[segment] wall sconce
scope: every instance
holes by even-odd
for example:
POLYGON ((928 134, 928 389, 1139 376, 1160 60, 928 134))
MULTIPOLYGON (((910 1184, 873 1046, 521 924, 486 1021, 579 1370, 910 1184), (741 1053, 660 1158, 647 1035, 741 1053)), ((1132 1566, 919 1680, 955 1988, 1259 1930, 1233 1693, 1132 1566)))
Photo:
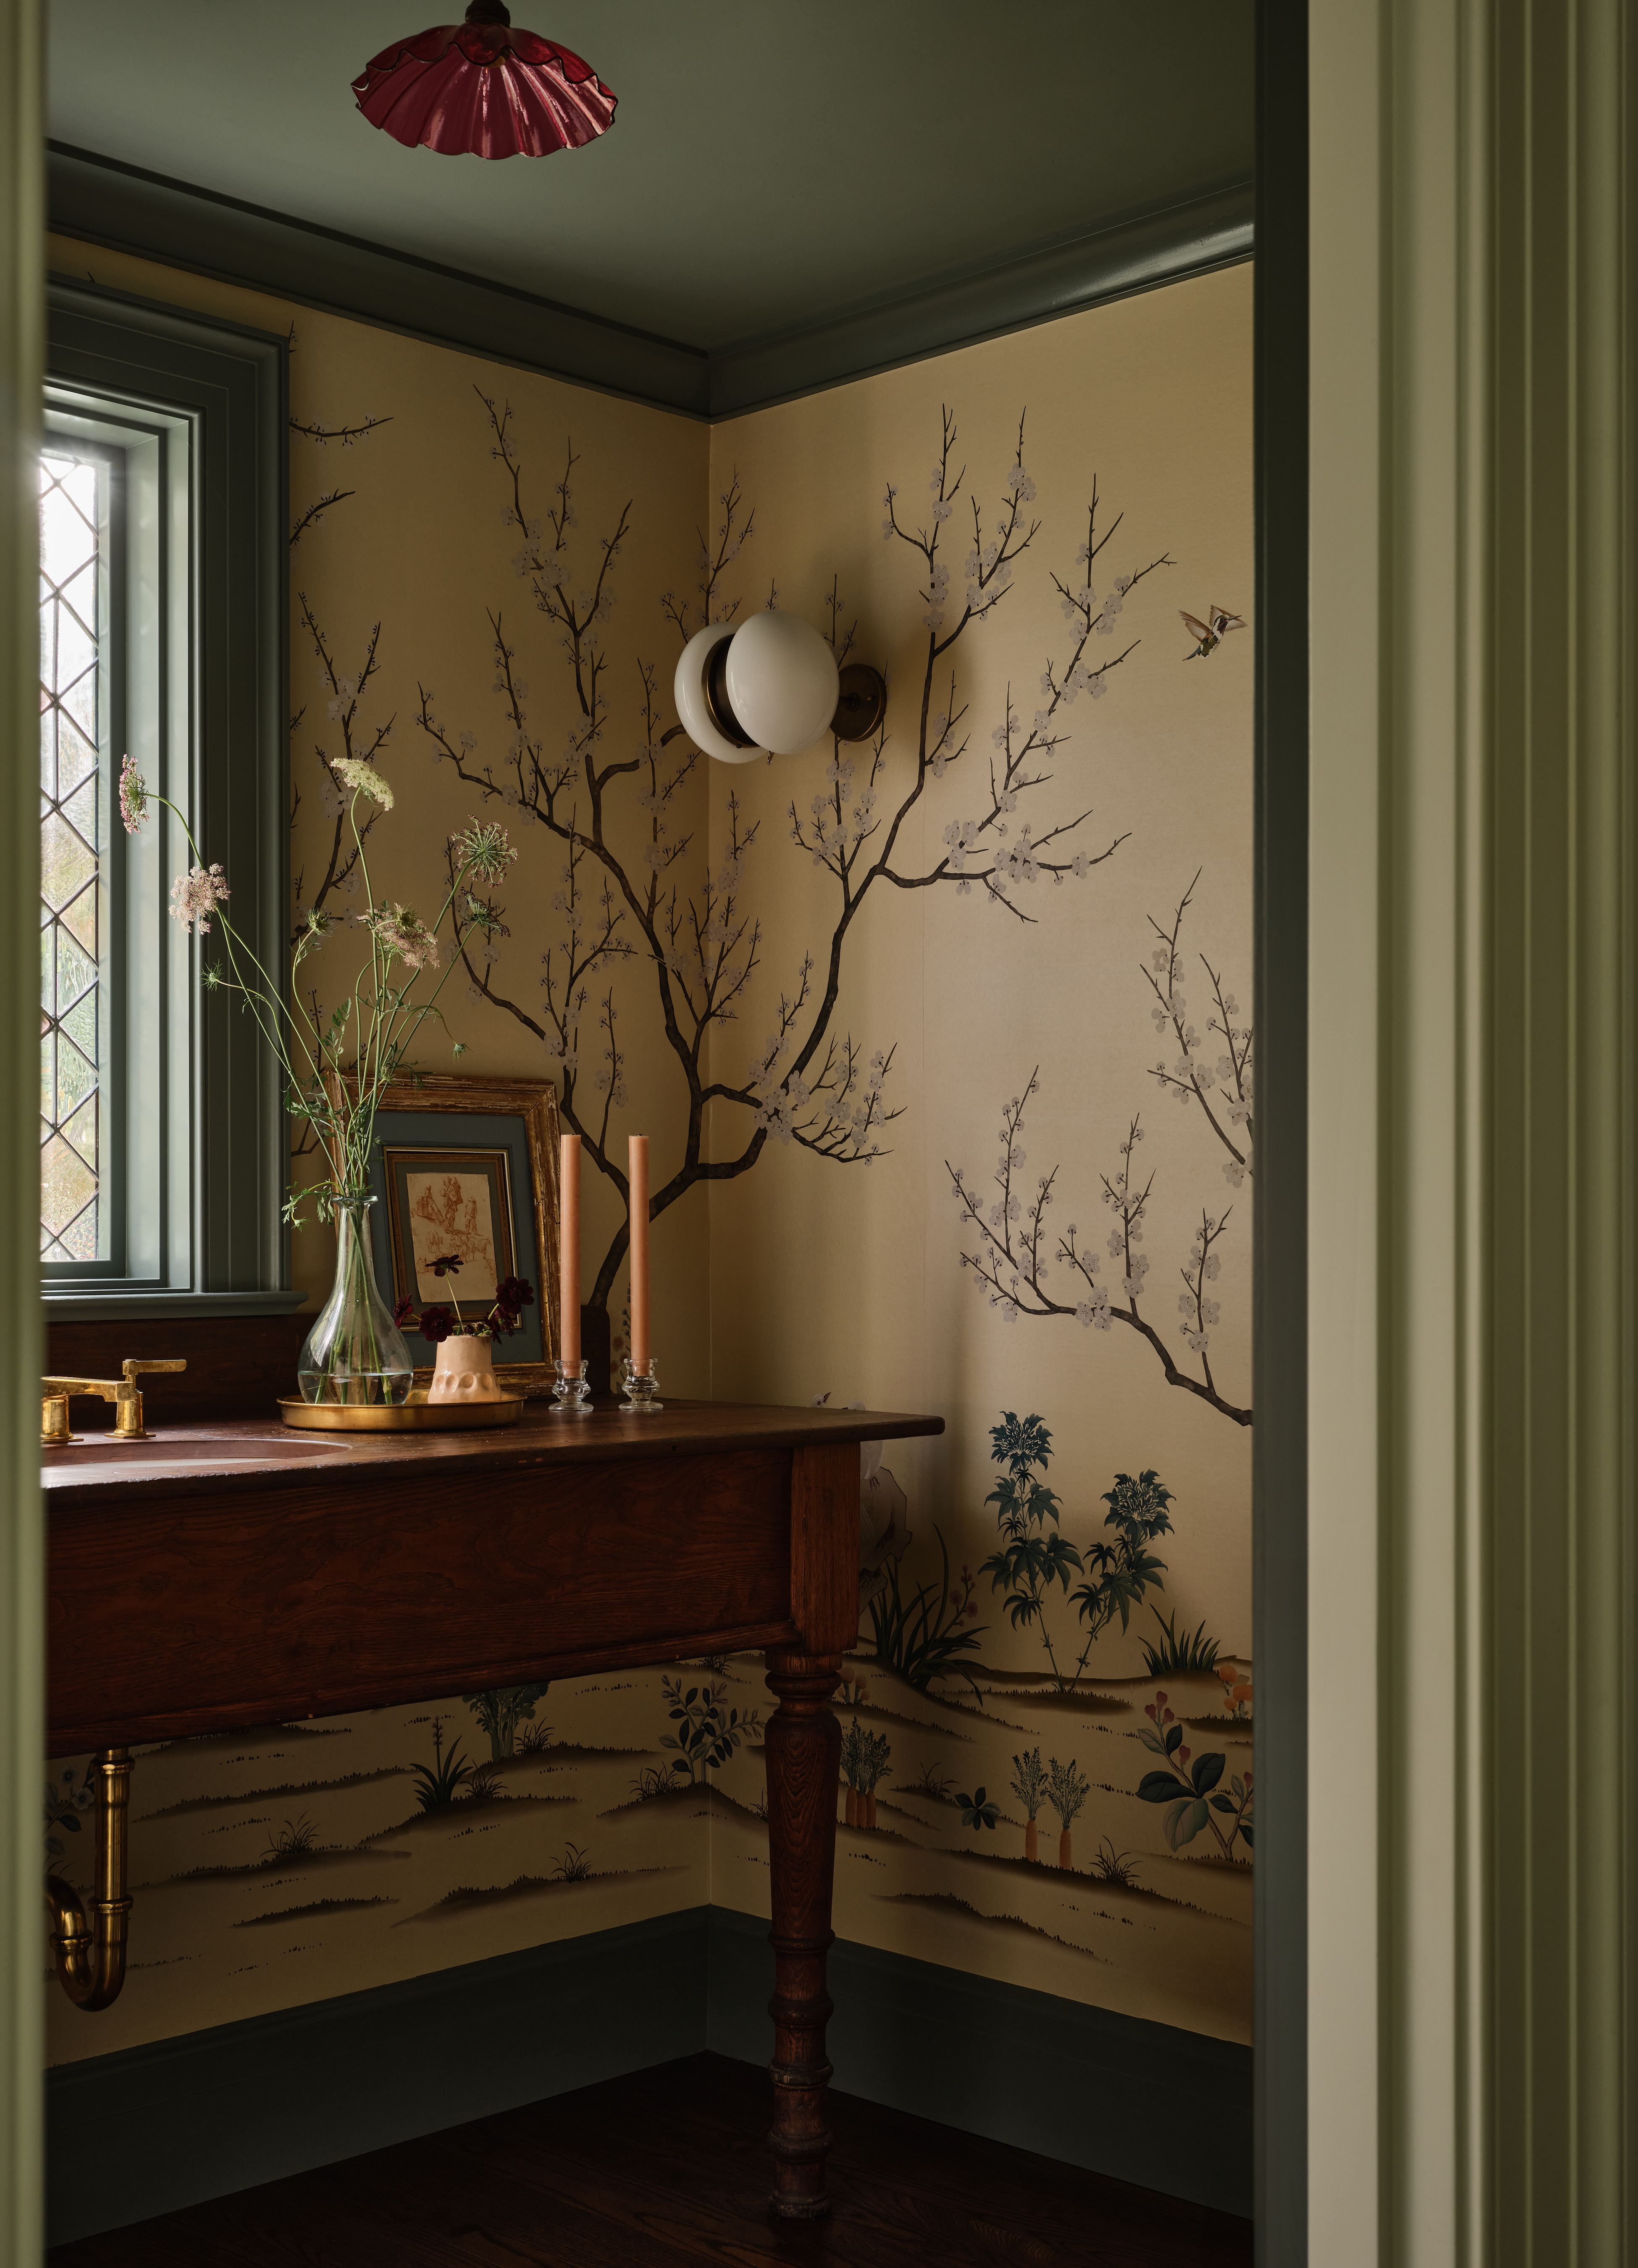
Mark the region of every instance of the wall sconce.
POLYGON ((691 637, 677 664, 674 688, 676 709, 690 738, 706 754, 727 763, 747 763, 762 754, 800 754, 829 732, 849 742, 863 740, 874 731, 885 710, 886 687, 882 673, 865 664, 848 664, 838 671, 833 650, 823 637, 798 616, 765 608, 740 624, 717 623, 691 637))

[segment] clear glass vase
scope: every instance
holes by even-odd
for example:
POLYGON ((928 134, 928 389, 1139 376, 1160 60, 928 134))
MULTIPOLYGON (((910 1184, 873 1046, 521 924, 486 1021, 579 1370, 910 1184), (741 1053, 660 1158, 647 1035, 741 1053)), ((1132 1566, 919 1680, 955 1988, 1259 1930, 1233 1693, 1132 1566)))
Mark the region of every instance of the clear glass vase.
POLYGON ((354 1404, 402 1404, 413 1384, 413 1363, 408 1346, 377 1286, 373 1270, 369 1216, 374 1198, 362 1191, 345 1194, 336 1201, 337 1256, 334 1289, 305 1341, 299 1359, 299 1387, 304 1401, 354 1404))

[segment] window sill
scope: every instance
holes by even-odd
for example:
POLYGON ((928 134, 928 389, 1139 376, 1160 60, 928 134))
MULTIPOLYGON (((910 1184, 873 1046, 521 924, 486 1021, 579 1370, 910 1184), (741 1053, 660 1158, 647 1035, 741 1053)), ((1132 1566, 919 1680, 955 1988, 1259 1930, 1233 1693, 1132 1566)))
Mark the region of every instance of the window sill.
POLYGON ((299 1290, 231 1292, 171 1292, 144 1288, 120 1292, 99 1288, 77 1292, 46 1288, 42 1295, 47 1322, 120 1319, 184 1318, 272 1315, 293 1313, 306 1305, 308 1294, 299 1290))

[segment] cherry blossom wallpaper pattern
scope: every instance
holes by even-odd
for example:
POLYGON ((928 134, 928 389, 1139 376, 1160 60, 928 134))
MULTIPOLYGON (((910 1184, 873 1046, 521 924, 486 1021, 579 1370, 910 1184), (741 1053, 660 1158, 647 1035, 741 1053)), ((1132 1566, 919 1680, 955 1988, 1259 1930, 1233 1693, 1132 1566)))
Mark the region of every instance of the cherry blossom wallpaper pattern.
MULTIPOLYGON (((617 1167, 625 1131, 646 1127, 655 1144, 657 1342, 673 1391, 940 1409, 944 1441, 895 1447, 861 1480, 861 1643, 844 1690, 837 1926, 842 1934, 1230 2037, 1249 2036, 1251 1841, 1248 1393, 1251 1045, 1235 990, 1250 991, 1250 642, 1225 622, 1250 588, 1249 276, 1209 277, 705 431, 679 420, 140 262, 95 254, 97 280, 284 331, 292 324, 292 761, 298 904, 347 912, 351 877, 328 758, 373 751, 401 799, 369 850, 394 895, 430 895, 447 830, 480 803, 509 811, 522 851, 497 954, 467 971, 452 1019, 474 1070, 556 1076, 591 1146, 617 1167), (696 622, 776 599, 889 673, 885 739, 728 770, 664 744, 675 653, 696 622), (1207 368, 1218 410, 1208 449, 1187 445, 1192 389, 1207 368), (700 1185, 690 1156, 739 1170, 700 1185)), ((62 2060, 704 1901, 764 1910, 758 1666, 734 1660, 173 1747, 139 1761, 133 1812, 139 1949, 122 2002, 97 2020, 53 2002, 51 2054, 62 2060)), ((619 1187, 589 1169, 587 1290, 623 1308, 619 1187)), ((73 1872, 77 1785, 58 1765, 47 1826, 73 1872)), ((299 1246, 300 1281, 322 1286, 328 1258, 315 1236, 299 1246)))

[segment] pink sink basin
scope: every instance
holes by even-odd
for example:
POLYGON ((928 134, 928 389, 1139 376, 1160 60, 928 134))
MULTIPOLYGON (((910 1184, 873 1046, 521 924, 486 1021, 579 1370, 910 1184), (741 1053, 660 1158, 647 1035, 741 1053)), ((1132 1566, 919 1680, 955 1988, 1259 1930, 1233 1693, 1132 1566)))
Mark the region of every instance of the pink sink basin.
POLYGON ((90 1437, 71 1447, 41 1450, 42 1476, 47 1484, 115 1468, 135 1477, 206 1474, 248 1465, 304 1461, 336 1454, 345 1442, 330 1434, 304 1440, 282 1432, 255 1440, 238 1435, 215 1438, 191 1433, 184 1440, 163 1435, 146 1442, 90 1437))

